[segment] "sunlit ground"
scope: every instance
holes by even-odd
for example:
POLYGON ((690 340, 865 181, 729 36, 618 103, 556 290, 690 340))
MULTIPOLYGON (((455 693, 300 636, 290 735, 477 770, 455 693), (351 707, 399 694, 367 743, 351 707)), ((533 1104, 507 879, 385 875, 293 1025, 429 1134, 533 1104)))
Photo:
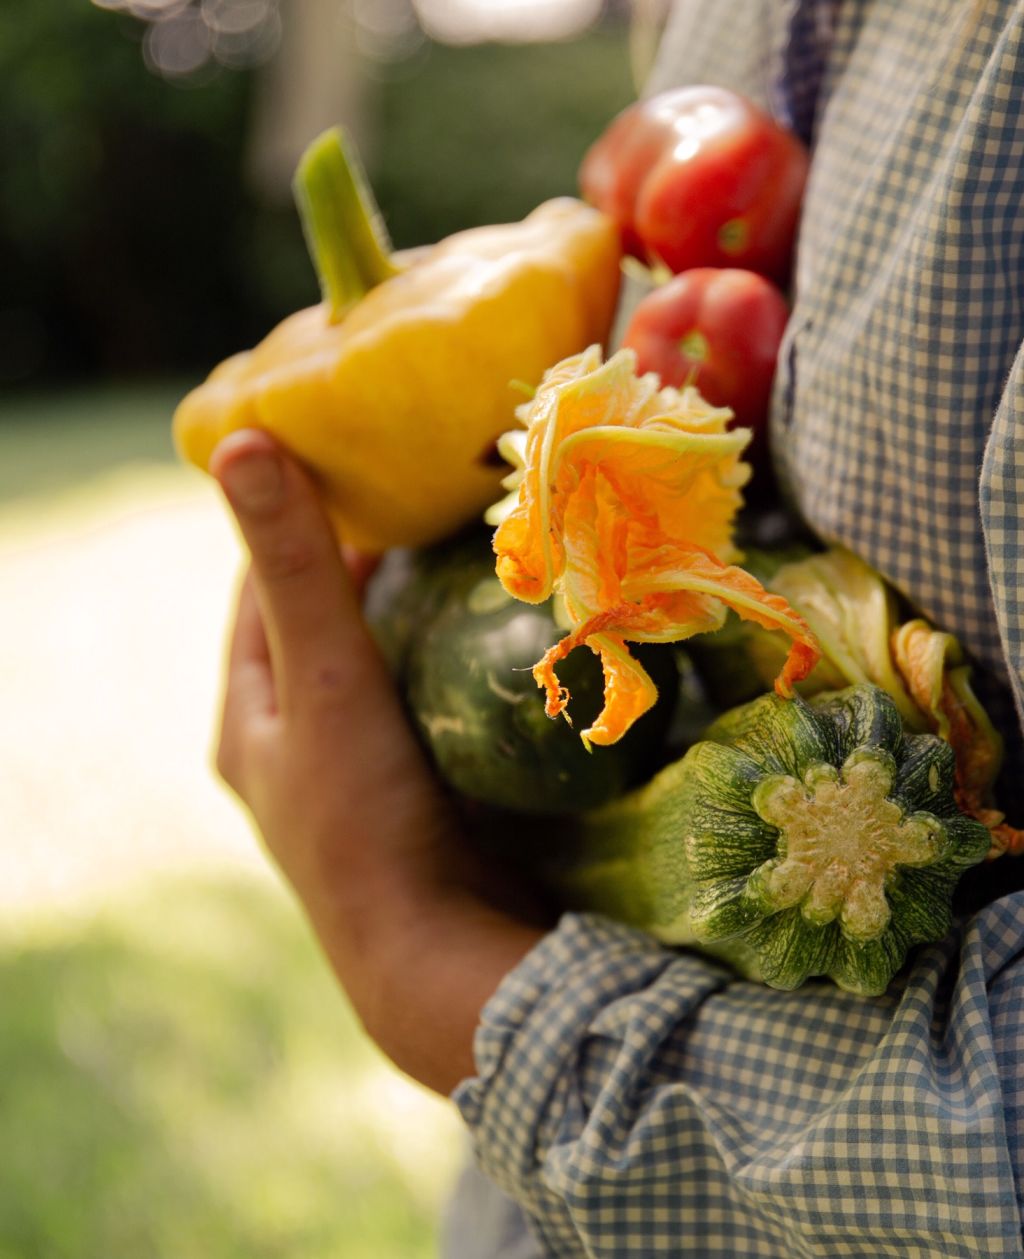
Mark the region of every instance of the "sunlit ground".
POLYGON ((461 1156, 458 1126, 448 1107, 397 1076, 363 1040, 290 899, 267 869, 242 815, 207 770, 224 627, 239 562, 237 544, 212 487, 173 462, 165 434, 171 391, 81 395, 0 412, 0 1146, 0 1259, 273 1259, 413 1259, 435 1253, 436 1217, 461 1156))

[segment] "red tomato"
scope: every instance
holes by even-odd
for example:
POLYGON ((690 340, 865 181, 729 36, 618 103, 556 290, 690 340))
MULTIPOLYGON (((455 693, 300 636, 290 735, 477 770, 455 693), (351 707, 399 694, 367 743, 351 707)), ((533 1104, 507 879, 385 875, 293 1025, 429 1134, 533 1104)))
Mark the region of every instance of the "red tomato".
POLYGON ((618 221, 626 250, 648 260, 659 260, 675 273, 697 267, 743 267, 786 284, 809 160, 806 149, 798 139, 745 98, 720 87, 699 86, 673 90, 632 105, 620 114, 587 152, 579 172, 583 197, 618 221))
POLYGON ((650 110, 646 101, 621 112, 585 155, 579 173, 580 188, 585 199, 617 222, 621 231, 624 251, 646 260, 646 250, 634 227, 637 192, 646 175, 661 158, 672 138, 672 121, 670 112, 650 110))
POLYGON ((681 387, 690 382, 713 405, 731 407, 739 424, 754 429, 755 441, 751 454, 756 463, 766 452, 766 422, 778 352, 788 315, 787 303, 773 283, 746 270, 699 268, 679 274, 643 298, 637 306, 622 343, 636 352, 638 373, 657 372, 663 384, 681 387))

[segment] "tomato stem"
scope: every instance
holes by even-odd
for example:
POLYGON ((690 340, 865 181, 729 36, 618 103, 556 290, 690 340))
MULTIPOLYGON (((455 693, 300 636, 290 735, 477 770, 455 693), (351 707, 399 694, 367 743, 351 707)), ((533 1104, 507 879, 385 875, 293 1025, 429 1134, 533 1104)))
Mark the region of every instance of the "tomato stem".
POLYGON ((717 238, 719 246, 726 255, 735 256, 741 254, 747 247, 750 235, 749 226, 746 219, 737 217, 727 221, 721 225, 718 231, 717 238))
POLYGON ((703 363, 708 360, 710 352, 710 346, 707 338, 699 329, 695 328, 685 334, 679 342, 679 348, 685 358, 696 363, 703 363))

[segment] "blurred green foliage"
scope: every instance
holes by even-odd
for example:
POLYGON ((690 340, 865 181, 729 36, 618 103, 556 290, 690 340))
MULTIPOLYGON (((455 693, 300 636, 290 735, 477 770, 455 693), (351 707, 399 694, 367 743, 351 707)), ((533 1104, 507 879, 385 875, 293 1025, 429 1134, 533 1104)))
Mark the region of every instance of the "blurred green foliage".
MULTIPOLYGON (((0 19, 0 115, 5 123, 0 152, 0 386, 105 372, 142 374, 204 371, 221 357, 253 342, 286 313, 317 298, 295 213, 259 202, 244 178, 245 147, 256 73, 221 70, 182 87, 150 74, 141 56, 142 22, 81 0, 37 0, 14 11, 10 0, 0 19)), ((577 162, 587 144, 631 94, 625 28, 619 23, 565 44, 453 48, 425 45, 411 61, 377 68, 370 104, 379 113, 379 152, 366 156, 397 245, 429 241, 475 223, 515 218, 548 196, 574 191, 577 162)))
POLYGON ((429 1126, 430 1098, 388 1129, 387 1116, 397 1108, 389 1076, 344 1004, 297 913, 280 892, 263 884, 178 880, 72 927, 0 951, 0 1076, 5 1082, 0 1129, 4 1153, 0 1192, 0 1259, 199 1259, 425 1259, 434 1252, 435 1214, 457 1151, 438 1157, 438 1141, 449 1142, 454 1130, 429 1126))
POLYGON ((0 23, 0 113, 5 123, 5 143, 0 149, 0 271, 4 276, 4 307, 23 316, 22 336, 9 336, 0 352, 0 377, 15 378, 34 366, 40 374, 126 368, 145 371, 179 364, 225 342, 223 327, 241 323, 242 336, 255 328, 249 306, 259 287, 249 284, 238 227, 248 211, 239 168, 251 80, 227 73, 194 90, 178 90, 147 72, 141 53, 142 23, 81 0, 34 0, 0 23))
POLYGON ((486 45, 464 48, 430 45, 411 67, 397 69, 381 85, 378 122, 381 144, 369 164, 373 184, 397 246, 433 242, 460 228, 520 218, 548 197, 577 194, 576 173, 582 154, 609 121, 633 96, 625 28, 613 25, 565 43, 528 45, 486 45))

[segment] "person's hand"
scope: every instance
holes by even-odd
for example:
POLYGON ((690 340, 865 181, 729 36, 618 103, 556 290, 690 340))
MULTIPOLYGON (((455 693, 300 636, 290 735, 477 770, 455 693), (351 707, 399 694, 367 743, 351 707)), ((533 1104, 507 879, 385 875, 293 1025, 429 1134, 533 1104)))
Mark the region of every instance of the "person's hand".
POLYGON ((531 946, 538 933, 490 909, 476 894, 474 873, 447 806, 404 717, 389 676, 361 617, 356 583, 346 567, 309 474, 263 431, 244 430, 225 438, 210 461, 251 553, 251 565, 239 598, 228 666, 217 763, 219 771, 250 810, 268 848, 299 896, 342 983, 371 1034, 402 1067, 434 1087, 447 1089, 471 1069, 470 1043, 480 1006, 506 971, 531 946))
POLYGON ((355 912, 368 890, 366 880, 400 880, 411 887, 441 875, 440 850, 451 845, 451 823, 444 801, 409 730, 384 665, 360 615, 358 594, 307 473, 262 431, 242 431, 224 440, 210 464, 235 514, 253 560, 239 599, 229 659, 217 764, 220 773, 250 808, 272 855, 306 902, 329 889, 332 898, 348 899, 348 883, 360 885, 350 912, 355 912))

